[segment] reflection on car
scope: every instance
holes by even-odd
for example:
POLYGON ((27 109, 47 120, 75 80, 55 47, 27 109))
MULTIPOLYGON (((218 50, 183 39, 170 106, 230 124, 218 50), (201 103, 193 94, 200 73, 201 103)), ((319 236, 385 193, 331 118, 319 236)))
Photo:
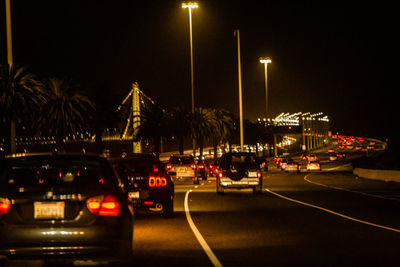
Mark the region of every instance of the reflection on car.
POLYGON ((31 256, 43 256, 50 261, 52 257, 62 258, 67 257, 73 261, 76 256, 80 259, 107 260, 113 261, 127 258, 132 255, 133 241, 133 209, 129 204, 126 193, 119 178, 107 160, 99 156, 93 155, 65 153, 47 153, 45 154, 26 155, 5 158, 1 163, 0 174, 0 254, 8 257, 31 256))
POLYGON ((154 157, 149 156, 145 154, 133 154, 123 158, 119 158, 110 160, 115 168, 128 191, 129 200, 133 203, 135 208, 144 208, 149 211, 160 212, 166 217, 172 217, 174 212, 173 208, 174 192, 174 185, 169 175, 167 174, 165 164, 154 157))
POLYGON ((260 168, 259 161, 255 153, 245 152, 233 152, 231 153, 227 153, 221 156, 219 163, 219 169, 216 183, 217 189, 217 193, 220 194, 224 193, 224 190, 229 188, 232 189, 253 188, 253 193, 262 193, 262 176, 260 168))

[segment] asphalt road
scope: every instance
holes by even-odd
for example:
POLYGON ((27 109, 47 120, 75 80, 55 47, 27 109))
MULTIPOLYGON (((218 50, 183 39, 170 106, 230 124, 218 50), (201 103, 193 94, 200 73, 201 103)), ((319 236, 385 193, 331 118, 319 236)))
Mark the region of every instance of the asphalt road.
POLYGON ((228 191, 223 195, 216 195, 215 181, 206 181, 197 186, 189 184, 176 184, 175 203, 176 216, 171 219, 164 219, 156 214, 138 214, 135 227, 135 265, 144 266, 175 265, 208 266, 221 264, 225 266, 248 265, 258 266, 269 264, 329 264, 333 265, 358 264, 397 265, 399 261, 398 253, 400 245, 400 185, 354 178, 347 163, 330 163, 323 165, 323 172, 313 173, 285 173, 273 167, 264 176, 264 194, 254 196, 250 190, 228 191), (189 224, 185 212, 184 201, 188 193, 188 211, 196 228, 217 260, 213 262, 196 237, 189 224))
MULTIPOLYGON (((284 173, 270 163, 269 171, 263 173, 264 191, 259 195, 253 195, 251 190, 226 190, 224 195, 216 195, 215 177, 205 181, 198 185, 175 183, 174 218, 165 219, 158 214, 137 213, 134 234, 134 258, 127 266, 260 266, 270 264, 288 265, 297 264, 338 265, 350 264, 399 265, 400 233, 400 184, 358 179, 352 176, 350 165, 346 162, 329 162, 321 158, 323 172, 284 173)), ((33 266, 32 262, 27 265, 21 265, 17 260, 17 266, 33 266)))

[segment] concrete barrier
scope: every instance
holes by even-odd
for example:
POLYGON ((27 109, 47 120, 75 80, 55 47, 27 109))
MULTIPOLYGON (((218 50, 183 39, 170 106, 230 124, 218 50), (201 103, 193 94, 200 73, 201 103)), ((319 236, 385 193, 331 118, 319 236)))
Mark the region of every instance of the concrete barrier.
POLYGON ((353 174, 359 177, 364 178, 376 180, 380 180, 384 181, 389 182, 389 181, 400 182, 400 171, 390 170, 384 170, 368 169, 356 168, 353 170, 353 174))

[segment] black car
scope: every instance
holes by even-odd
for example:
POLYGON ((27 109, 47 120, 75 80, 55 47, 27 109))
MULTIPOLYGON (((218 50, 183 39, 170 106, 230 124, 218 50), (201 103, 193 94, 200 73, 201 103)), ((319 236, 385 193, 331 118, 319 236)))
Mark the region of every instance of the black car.
POLYGON ((245 152, 233 152, 231 153, 227 153, 221 156, 219 163, 219 169, 216 182, 217 188, 217 193, 220 194, 224 193, 224 190, 228 188, 233 189, 252 188, 254 193, 262 193, 262 174, 260 168, 260 162, 255 153, 245 152))
POLYGON ((132 255, 133 243, 133 207, 129 204, 126 193, 119 178, 107 159, 94 155, 63 153, 50 153, 7 157, 0 162, 0 255, 8 257, 43 257, 47 260, 59 260, 64 257, 70 260, 79 259, 109 261, 127 259, 132 255))
POLYGON ((174 212, 173 208, 174 192, 174 184, 167 172, 165 164, 154 157, 150 157, 145 154, 137 154, 135 155, 131 155, 124 158, 114 159, 110 160, 115 168, 129 193, 128 194, 129 200, 133 203, 135 208, 143 208, 148 211, 161 212, 166 217, 172 217, 174 212))

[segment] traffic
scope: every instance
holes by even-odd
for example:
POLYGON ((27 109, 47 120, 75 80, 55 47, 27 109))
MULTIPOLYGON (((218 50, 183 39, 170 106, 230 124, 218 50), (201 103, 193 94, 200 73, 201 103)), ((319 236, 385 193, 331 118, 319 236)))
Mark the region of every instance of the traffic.
MULTIPOLYGON (((335 185, 346 186, 355 182, 350 178, 351 160, 368 152, 372 141, 363 141, 368 144, 360 151, 349 147, 343 149, 338 138, 331 146, 311 153, 288 154, 272 157, 261 157, 252 152, 224 152, 216 162, 209 159, 195 158, 191 155, 171 155, 164 163, 151 154, 125 154, 120 157, 107 159, 96 155, 73 153, 45 153, 8 156, 2 161, 0 179, 0 251, 1 259, 11 265, 23 259, 29 264, 38 259, 45 265, 61 264, 80 265, 157 265, 162 261, 166 264, 187 263, 192 260, 186 252, 186 245, 195 246, 195 235, 186 229, 187 223, 182 212, 200 211, 194 213, 194 228, 198 223, 200 236, 205 235, 205 242, 209 241, 220 264, 234 264, 230 260, 224 261, 227 254, 219 250, 218 240, 224 244, 239 233, 240 240, 232 242, 232 247, 237 247, 242 242, 261 242, 250 234, 258 231, 253 218, 262 215, 246 205, 243 196, 250 201, 250 195, 254 195, 254 204, 261 209, 273 205, 272 194, 283 197, 274 191, 284 188, 292 188, 293 194, 302 188, 308 179, 322 179, 326 182, 327 177, 334 177, 335 185), (224 220, 233 227, 238 226, 240 230, 228 234, 223 230, 224 220), (186 241, 163 243, 171 237, 184 235, 186 241), (218 217, 222 224, 213 226, 216 232, 210 236, 208 225, 213 225, 218 217), (231 209, 246 214, 233 220, 231 209), (248 228, 241 228, 241 224, 248 219, 255 224, 248 228), (170 246, 176 251, 166 259, 164 255, 170 246), (164 256, 148 258, 144 256, 155 252, 164 256), (158 233, 157 227, 163 224, 164 234, 158 233), (242 235, 242 229, 249 231, 249 239, 242 235), (228 216, 212 215, 213 210, 228 216), (184 203, 191 194, 191 203, 184 203), (207 214, 208 219, 201 217, 202 213, 207 214)), ((297 262, 297 257, 290 257, 280 262, 275 256, 268 261, 258 256, 250 260, 250 264, 297 262)), ((193 260, 200 260, 198 265, 208 265, 201 248, 197 248, 193 260)), ((387 216, 393 214, 391 223, 393 232, 397 231, 395 210, 396 202, 387 216)), ((396 185, 390 191, 400 202, 400 188, 396 185)), ((321 263, 306 257, 300 263, 321 263)), ((375 151, 382 149, 382 143, 375 144, 375 151)), ((237 251, 243 258, 236 263, 245 264, 244 255, 237 251)), ((256 250, 266 249, 264 242, 256 250)), ((261 216, 260 222, 270 218, 261 216)), ((397 233, 394 240, 400 240, 397 233)), ((284 249, 276 254, 284 253, 284 249)), ((261 236, 266 234, 263 229, 261 236)))

